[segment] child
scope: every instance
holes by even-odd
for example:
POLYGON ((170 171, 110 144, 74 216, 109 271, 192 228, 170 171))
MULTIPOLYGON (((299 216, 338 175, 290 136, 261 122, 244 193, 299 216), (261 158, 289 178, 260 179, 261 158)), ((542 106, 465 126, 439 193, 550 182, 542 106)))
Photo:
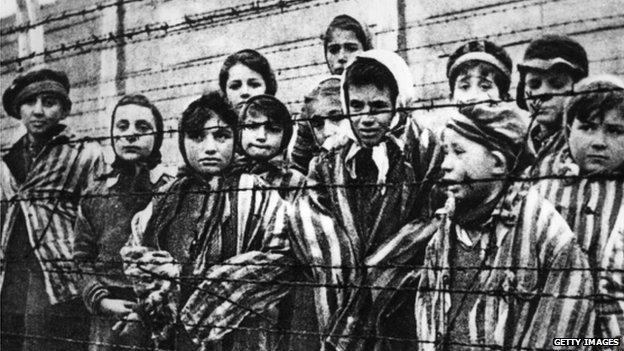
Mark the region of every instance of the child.
MULTIPOLYGON (((334 17, 326 29, 322 37, 325 57, 330 74, 335 75, 341 75, 347 66, 355 56, 363 51, 371 50, 373 48, 371 35, 366 25, 361 23, 352 17, 344 14, 334 17)), ((313 133, 308 123, 298 123, 295 142, 291 157, 295 168, 303 173, 307 173, 309 162, 320 150, 316 147, 313 137, 313 133)))
POLYGON ((318 156, 323 149, 329 150, 340 145, 346 141, 346 133, 350 127, 348 121, 342 113, 340 98, 340 76, 325 76, 319 80, 312 91, 304 97, 304 105, 302 109, 301 116, 303 122, 299 124, 298 133, 303 129, 311 131, 310 145, 306 153, 298 154, 294 149, 291 157, 293 162, 292 167, 305 174, 308 173, 309 164, 313 157, 318 156))
POLYGON ((358 53, 372 49, 372 38, 367 26, 350 16, 343 14, 333 18, 327 28, 323 38, 324 49, 326 61, 331 74, 336 75, 341 75, 347 66, 358 53))
MULTIPOLYGON (((187 277, 195 277, 202 279, 211 267, 233 256, 254 250, 269 252, 289 247, 283 236, 283 202, 276 191, 257 190, 267 184, 252 174, 230 175, 238 136, 237 130, 238 116, 219 92, 212 92, 192 102, 183 113, 180 123, 179 145, 186 167, 176 180, 165 189, 166 195, 156 199, 144 210, 136 215, 130 244, 141 244, 135 251, 149 249, 166 251, 182 265, 179 304, 181 311, 193 293, 197 293, 197 282, 187 277)), ((262 316, 254 315, 255 319, 248 325, 251 329, 236 330, 218 345, 210 345, 227 349, 274 349, 279 347, 281 336, 268 330, 279 317, 275 309, 269 306, 262 316)), ((191 339, 187 331, 196 330, 201 335, 206 335, 210 330, 193 323, 182 322, 184 327, 176 330, 175 350, 185 350, 199 347, 193 342, 202 342, 203 338, 191 339)))
POLYGON ((604 304, 597 305, 596 337, 614 337, 622 334, 624 327, 622 303, 613 299, 623 294, 622 285, 617 285, 618 275, 615 271, 624 269, 622 261, 615 258, 617 243, 622 241, 622 230, 617 228, 617 223, 624 220, 624 82, 613 76, 588 77, 576 84, 574 92, 579 94, 569 98, 565 106, 564 116, 566 123, 565 135, 567 142, 557 153, 547 155, 544 159, 544 163, 549 165, 552 175, 564 177, 569 176, 581 176, 581 179, 550 179, 539 181, 537 188, 540 194, 555 204, 557 208, 575 233, 581 249, 588 254, 589 264, 594 270, 594 281, 599 293, 604 299, 604 304))
POLYGON ((591 335, 592 280, 585 256, 576 243, 573 233, 552 205, 544 200, 533 190, 528 190, 521 184, 510 184, 505 178, 519 175, 531 160, 524 144, 522 119, 509 113, 488 114, 488 118, 481 118, 484 112, 483 107, 474 107, 463 116, 457 116, 448 123, 442 135, 445 156, 442 168, 448 196, 447 205, 439 212, 438 228, 427 248, 415 306, 418 340, 421 349, 484 347, 489 344, 504 349, 552 347, 552 338, 563 332, 581 336, 591 335))
POLYGON ((505 49, 489 41, 470 41, 457 49, 449 58, 447 65, 447 73, 451 94, 451 100, 455 103, 471 103, 489 100, 510 100, 509 89, 511 81, 512 61, 505 49))
POLYGON ((274 72, 268 61, 263 55, 256 51, 251 49, 244 49, 233 54, 227 57, 222 66, 219 73, 219 86, 221 91, 233 107, 239 111, 250 97, 263 94, 274 95, 277 91, 277 83, 274 72))
MULTIPOLYGON (((418 183, 429 177, 431 160, 423 156, 419 169, 414 170, 403 151, 404 143, 390 133, 399 122, 400 109, 409 104, 413 88, 408 67, 398 55, 387 51, 374 50, 358 55, 345 73, 342 94, 343 105, 351 123, 350 140, 343 146, 321 154, 311 162, 309 177, 320 185, 338 184, 347 185, 338 187, 319 187, 320 196, 336 218, 356 240, 362 242, 362 255, 366 255, 371 250, 396 232, 406 222, 416 217, 426 208, 428 192, 426 186, 414 187, 408 184, 418 183), (403 186, 383 186, 400 182, 403 186)), ((421 133, 414 133, 415 137, 411 145, 415 155, 431 155, 430 149, 434 146, 434 137, 426 130, 421 133)))
POLYGON ((568 37, 556 35, 546 35, 532 41, 527 48, 522 62, 518 64, 520 79, 517 88, 516 101, 519 107, 530 112, 532 121, 529 132, 529 143, 537 158, 530 170, 530 176, 548 175, 549 171, 543 161, 544 157, 549 154, 556 153, 564 144, 562 119, 564 104, 566 98, 563 94, 570 92, 574 84, 588 75, 588 59, 584 48, 576 41, 568 37))
POLYGON ((116 322, 131 312, 136 300, 132 287, 123 274, 119 251, 127 241, 131 220, 134 214, 146 207, 151 199, 151 192, 157 189, 173 178, 160 163, 161 155, 159 150, 163 139, 163 119, 157 108, 143 95, 128 95, 120 99, 113 111, 111 118, 111 139, 115 157, 111 172, 98 179, 88 191, 90 196, 82 199, 75 227, 74 258, 86 274, 81 289, 85 305, 93 316, 91 320, 91 350, 113 350, 115 345, 147 347, 150 343, 146 333, 123 336, 112 330, 116 322))
POLYGON ((244 157, 240 162, 241 171, 258 175, 270 185, 276 188, 284 199, 293 200, 297 197, 305 183, 305 176, 296 170, 289 169, 285 159, 285 153, 293 133, 293 123, 288 109, 277 99, 269 95, 258 95, 249 99, 245 105, 241 114, 241 125, 239 141, 239 148, 244 157))
POLYGON ((71 256, 72 244, 75 238, 73 228, 77 213, 78 199, 92 183, 93 179, 103 172, 104 166, 102 150, 95 142, 75 142, 75 136, 62 121, 68 116, 72 105, 69 95, 70 85, 67 75, 63 72, 45 68, 36 68, 16 78, 3 94, 3 106, 7 113, 23 123, 27 133, 15 143, 3 158, 1 186, 4 196, 9 199, 17 198, 21 200, 10 202, 4 209, 0 251, 3 258, 0 275, 2 328, 2 349, 45 350, 68 350, 83 349, 85 344, 61 342, 57 338, 84 340, 87 330, 85 318, 87 313, 78 298, 79 292, 71 256), (21 338, 23 334, 40 336, 38 338, 21 338), (43 200, 27 200, 33 197, 43 200))

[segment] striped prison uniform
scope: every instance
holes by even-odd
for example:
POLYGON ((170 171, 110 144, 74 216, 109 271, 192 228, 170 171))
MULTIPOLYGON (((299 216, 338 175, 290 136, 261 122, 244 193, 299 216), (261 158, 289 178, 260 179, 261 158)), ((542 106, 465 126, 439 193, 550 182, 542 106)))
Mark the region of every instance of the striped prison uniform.
MULTIPOLYGON (((347 144, 341 148, 326 152, 314 160, 310 178, 319 184, 293 203, 288 212, 289 234, 291 245, 290 256, 273 257, 275 266, 281 265, 281 270, 294 270, 289 265, 308 267, 306 278, 307 282, 287 282, 281 286, 261 284, 254 286, 242 283, 224 285, 211 283, 212 277, 225 274, 239 278, 264 276, 269 282, 282 273, 278 270, 271 272, 262 267, 262 275, 251 267, 222 269, 216 268, 208 273, 206 282, 202 284, 201 300, 204 307, 202 320, 205 325, 212 325, 228 316, 234 316, 238 322, 249 314, 250 309, 257 310, 265 303, 263 299, 272 300, 291 284, 306 284, 315 288, 315 300, 320 338, 327 338, 338 315, 361 287, 366 271, 362 267, 367 253, 375 252, 375 247, 394 236, 404 224, 429 205, 427 193, 423 189, 429 184, 419 184, 410 165, 396 144, 388 148, 396 151, 389 155, 390 167, 387 176, 388 187, 375 187, 368 204, 355 201, 353 187, 347 187, 349 175, 344 166, 345 158, 351 144, 347 144), (217 292, 237 297, 236 303, 223 303, 214 297, 217 292), (364 224, 365 220, 372 221, 368 226, 364 224)), ((428 169, 434 169, 425 161, 426 155, 434 157, 435 140, 430 132, 428 137, 420 138, 422 134, 414 133, 411 138, 414 159, 418 158, 428 169)), ((338 335, 327 339, 337 349, 342 349, 342 344, 352 337, 336 331, 338 335)), ((267 256, 261 253, 249 253, 246 262, 251 263, 255 260, 264 260, 267 256)), ((218 330, 205 337, 216 340, 223 336, 223 332, 218 330)), ((430 176, 431 172, 421 172, 430 176)))
POLYGON ((75 273, 69 273, 76 270, 72 262, 72 250, 74 239, 74 224, 77 214, 78 202, 94 178, 103 173, 105 167, 101 148, 95 143, 70 142, 75 136, 66 128, 50 140, 34 158, 27 172, 20 182, 16 164, 22 163, 22 147, 27 141, 27 136, 22 137, 3 158, 2 173, 2 196, 10 201, 3 211, 2 234, 0 242, 1 261, 0 266, 0 290, 4 279, 6 265, 16 263, 5 262, 4 258, 15 223, 21 211, 25 220, 28 239, 43 272, 46 293, 51 304, 69 300, 79 295, 75 273), (32 200, 19 200, 33 198, 32 200))
MULTIPOLYGON (((609 283, 611 275, 609 269, 614 272, 613 278, 617 276, 615 271, 624 269, 623 259, 610 258, 608 245, 616 245, 622 234, 621 229, 616 227, 616 223, 624 222, 624 176, 620 175, 620 179, 547 179, 538 181, 535 188, 543 197, 552 202, 576 235, 580 247, 588 256, 589 265, 594 269, 594 278, 599 296, 606 298, 596 306, 597 317, 596 324, 596 337, 614 337, 624 334, 624 309, 622 309, 622 301, 616 302, 615 297, 624 295, 621 284, 619 291, 613 289, 607 292, 606 287, 617 287, 615 283, 609 283)), ((565 176, 578 176, 578 167, 571 158, 570 151, 567 145, 556 152, 545 157, 542 171, 542 175, 565 176)))
POLYGON ((457 307, 468 310, 467 318, 469 341, 456 346, 447 338, 456 316, 451 316, 451 293, 461 293, 450 286, 452 264, 448 254, 458 243, 450 229, 459 230, 458 225, 448 218, 443 218, 426 251, 425 261, 419 284, 415 307, 418 340, 421 350, 435 350, 449 348, 481 350, 486 347, 508 350, 528 348, 552 348, 553 338, 574 335, 578 337, 590 336, 593 325, 592 304, 593 284, 585 253, 580 250, 573 234, 564 220, 550 203, 542 199, 535 190, 524 190, 522 186, 517 184, 512 186, 494 210, 484 229, 479 242, 481 264, 477 267, 466 267, 457 273, 473 275, 472 286, 462 293, 467 294, 476 293, 474 304, 457 307))
MULTIPOLYGON (((158 197, 144 210, 138 213, 133 220, 133 232, 128 245, 142 245, 154 249, 168 251, 176 261, 182 264, 180 310, 182 328, 177 329, 175 343, 175 350, 184 350, 196 347, 193 343, 205 343, 209 347, 225 350, 264 349, 279 349, 281 335, 268 331, 279 319, 276 306, 282 294, 273 299, 262 300, 262 313, 254 313, 255 320, 242 325, 238 328, 228 328, 226 332, 233 332, 232 337, 219 343, 212 343, 204 336, 215 329, 200 323, 204 310, 212 307, 199 301, 205 289, 199 284, 211 271, 246 268, 234 261, 228 263, 227 259, 250 251, 266 253, 269 257, 282 255, 276 253, 288 250, 288 240, 283 237, 284 229, 285 203, 275 190, 260 190, 266 183, 254 175, 243 174, 225 179, 217 176, 206 183, 192 176, 182 176, 164 190, 167 194, 158 197)), ((217 274, 210 283, 227 285, 238 283, 235 276, 217 274)), ((217 291, 214 303, 227 303, 233 296, 217 291)), ((214 325, 232 326, 237 324, 229 320, 230 315, 223 315, 224 319, 216 321, 214 325)), ((261 262, 251 262, 250 268, 259 267, 268 270, 274 270, 273 266, 261 262)), ((264 279, 264 275, 250 278, 253 283, 272 284, 270 280, 264 279)))

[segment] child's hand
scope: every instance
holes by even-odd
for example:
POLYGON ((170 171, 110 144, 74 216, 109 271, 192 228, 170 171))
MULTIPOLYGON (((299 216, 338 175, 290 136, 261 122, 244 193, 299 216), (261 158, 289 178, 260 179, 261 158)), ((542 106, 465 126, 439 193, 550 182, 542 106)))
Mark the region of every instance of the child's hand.
POLYGON ((100 302, 100 311, 106 314, 122 317, 132 312, 135 305, 135 303, 131 301, 118 299, 103 298, 100 302))

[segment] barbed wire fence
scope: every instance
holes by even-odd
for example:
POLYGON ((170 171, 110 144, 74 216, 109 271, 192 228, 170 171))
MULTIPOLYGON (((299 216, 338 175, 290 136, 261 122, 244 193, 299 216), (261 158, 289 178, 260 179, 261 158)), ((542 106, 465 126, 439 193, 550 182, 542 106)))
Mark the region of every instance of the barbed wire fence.
MULTIPOLYGON (((277 1, 265 0, 185 17, 183 21, 172 23, 153 23, 104 36, 93 36, 76 40, 24 57, 10 58, 0 62, 3 75, 27 69, 28 65, 23 63, 37 56, 44 56, 48 63, 89 52, 106 49, 122 41, 139 42, 159 39, 165 36, 189 32, 251 19, 335 3, 342 0, 322 1, 277 1)), ((600 31, 624 28, 624 13, 559 22, 545 26, 516 29, 479 37, 468 37, 430 44, 415 45, 400 50, 409 51, 457 44, 474 39, 493 39, 578 24, 603 22, 610 22, 584 31, 600 31)), ((416 28, 433 24, 449 23, 462 18, 484 16, 546 3, 542 1, 510 0, 496 5, 513 5, 509 8, 485 7, 469 14, 459 11, 447 13, 409 24, 401 28, 379 30, 377 34, 416 28)), ((187 60, 178 64, 149 71, 126 72, 125 75, 108 80, 86 79, 75 83, 79 87, 91 87, 107 82, 173 72, 188 68, 220 63, 229 53, 220 53, 187 60)), ((331 284, 308 281, 273 280, 231 280, 222 277, 213 282, 233 282, 256 285, 277 285, 287 287, 384 290, 416 291, 414 287, 393 287, 353 283, 331 284)), ((76 11, 69 11, 49 16, 38 22, 3 29, 2 35, 9 35, 29 30, 38 26, 51 24, 94 13, 110 7, 140 2, 145 0, 125 0, 109 2, 104 2, 76 11)), ((230 328, 234 330, 261 331, 290 334, 299 337, 377 338, 383 340, 432 344, 437 341, 390 337, 383 335, 347 335, 297 330, 288 330, 216 325, 201 325, 202 328, 230 328)), ((287 190, 291 191, 338 187, 377 187, 420 186, 423 182, 401 183, 341 184, 309 185, 289 188, 277 187, 218 189, 201 192, 207 194, 222 192, 287 190)), ((405 107, 392 112, 433 111, 439 109, 458 108, 470 105, 514 103, 513 99, 504 101, 496 100, 481 101, 470 104, 442 103, 446 96, 417 99, 414 106, 405 107)), ((303 37, 258 48, 265 54, 271 54, 318 46, 319 37, 303 37)), ((296 264, 275 264, 285 268, 308 268, 315 267, 340 270, 349 269, 398 269, 417 270, 420 266, 404 264, 384 264, 371 266, 296 264)), ((79 269, 73 259, 43 259, 42 263, 58 264, 57 268, 43 268, 47 272, 60 274, 97 275, 101 273, 79 269)), ((620 180, 620 175, 610 176, 553 176, 539 177, 506 177, 509 182, 534 182, 552 179, 574 181, 583 179, 594 180, 620 180)), ((216 80, 208 78, 140 89, 132 92, 145 94, 157 92, 170 92, 182 87, 203 86, 216 80)), ((276 68, 277 73, 294 71, 293 76, 279 77, 280 81, 305 77, 295 73, 301 69, 324 66, 325 62, 313 62, 276 68)), ((440 292, 487 295, 503 297, 516 293, 499 290, 436 289, 440 292)), ((63 196, 18 196, 0 200, 2 205, 59 199, 63 196)), ((194 276, 182 276, 175 278, 160 275, 155 277, 194 288, 207 279, 194 276)), ((466 266, 452 268, 460 270, 540 270, 536 267, 506 266, 466 266)), ((599 300, 605 298, 597 294, 583 295, 562 295, 557 293, 543 292, 534 296, 566 299, 599 300)), ((126 92, 117 94, 88 97, 74 101, 74 105, 79 105, 103 101, 110 104, 126 92)), ((64 342, 118 347, 124 349, 153 350, 153 348, 144 348, 74 339, 57 338, 64 342)), ((146 195, 153 196, 174 194, 170 191, 120 194, 85 194, 79 198, 146 195)), ((66 143, 109 142, 112 137, 108 134, 75 138, 66 143)), ((598 267, 567 267, 559 270, 602 272, 622 274, 622 269, 605 269, 598 267)), ((487 350, 501 350, 500 345, 474 344, 450 341, 451 345, 477 348, 487 350)), ((159 102, 194 96, 198 93, 180 94, 171 94, 152 100, 159 102)), ((2 331, 2 335, 37 339, 43 336, 18 334, 2 331)), ((70 117, 101 111, 101 108, 74 111, 70 117)), ((588 92, 571 92, 553 95, 572 96, 580 94, 603 93, 608 91, 592 91, 588 92)), ((173 139, 180 131, 172 128, 163 131, 173 139)), ((480 179, 469 182, 463 181, 456 184, 497 181, 501 179, 480 179)), ((300 105, 302 100, 285 101, 288 107, 300 105)), ((308 122, 309 118, 295 117, 291 123, 308 122)), ((1 266, 20 262, 1 258, 1 266)), ((118 261, 97 261, 98 264, 119 265, 118 261)), ((448 267, 433 266, 426 269, 448 271, 448 267)), ((527 99, 539 101, 553 96, 536 96, 527 99)), ((420 83, 425 88, 442 82, 420 83)), ((238 265, 214 261, 210 265, 238 265)), ((510 41, 502 46, 518 45, 519 41, 510 41)), ((512 348, 518 350, 536 350, 519 346, 512 348)), ((1 147, 0 153, 9 152, 9 147, 1 147)), ((179 114, 167 119, 171 121, 179 120, 179 114)), ((341 116, 350 119, 359 114, 341 116)), ((319 76, 318 72, 312 72, 309 77, 319 76)), ((141 133, 134 136, 150 135, 155 133, 141 133)), ((612 60, 621 60, 621 56, 613 56, 612 60)), ((244 263, 243 266, 253 266, 255 263, 244 263)), ((333 119, 337 116, 320 116, 333 119)), ((612 298, 620 302, 624 298, 612 298)), ((226 301, 230 297, 220 296, 226 301)))

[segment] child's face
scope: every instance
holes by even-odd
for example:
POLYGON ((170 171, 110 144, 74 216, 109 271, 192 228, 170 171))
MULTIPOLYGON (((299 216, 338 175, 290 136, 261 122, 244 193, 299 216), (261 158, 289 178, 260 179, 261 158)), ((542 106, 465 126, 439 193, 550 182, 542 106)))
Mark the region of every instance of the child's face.
POLYGON ((390 130, 390 125, 393 117, 392 110, 393 105, 389 88, 380 89, 374 85, 370 84, 369 85, 357 86, 350 85, 348 88, 349 96, 349 105, 351 126, 360 141, 365 146, 370 147, 380 144, 390 130))
MULTIPOLYGON (((453 130, 449 129, 445 129, 443 133, 443 150, 445 154, 444 160, 441 167, 443 172, 442 181, 454 183, 461 182, 465 182, 473 180, 494 178, 497 175, 491 170, 494 168, 496 160, 486 147, 462 136, 453 130)), ((461 184, 451 184, 447 186, 447 192, 451 193, 455 198, 458 207, 467 208, 470 206, 477 206, 492 195, 495 188, 494 182, 485 182, 480 182, 461 184)))
POLYGON ((472 103, 480 101, 493 100, 497 100, 501 97, 497 86, 495 82, 493 73, 484 73, 480 67, 474 67, 465 72, 458 75, 455 83, 453 95, 453 102, 457 104, 468 103, 472 103))
POLYGON ((337 134, 341 133, 341 127, 345 121, 345 118, 342 114, 340 101, 338 96, 319 96, 309 104, 310 123, 316 140, 319 145, 322 145, 328 138, 337 134))
POLYGON ((36 137, 43 135, 60 122, 67 114, 60 99, 52 94, 46 93, 42 93, 33 96, 23 101, 19 107, 19 113, 21 120, 25 127, 29 135, 36 137))
POLYGON ((336 28, 335 28, 331 31, 331 35, 327 43, 326 58, 332 74, 337 75, 341 75, 347 65, 355 56, 359 52, 363 51, 363 45, 357 38, 356 34, 352 31, 336 28))
POLYGON ((185 135, 184 142, 186 152, 186 156, 191 167, 203 175, 215 175, 221 173, 225 168, 229 166, 233 158, 234 150, 234 133, 231 127, 226 124, 220 117, 211 112, 211 117, 205 122, 203 130, 191 135, 185 135))
POLYGON ((265 93, 266 89, 266 84, 261 74, 240 63, 238 63, 231 67, 228 72, 228 78, 226 84, 226 96, 229 101, 235 108, 240 109, 245 102, 251 97, 265 93))
POLYGON ((248 112, 243 123, 244 125, 241 130, 241 145, 246 154, 253 158, 266 159, 273 157, 280 151, 284 134, 284 130, 282 126, 272 121, 264 115, 254 110, 248 112))
POLYGON ((590 120, 582 122, 575 118, 572 124, 569 139, 570 150, 573 158, 580 168, 583 173, 607 173, 616 170, 624 165, 624 105, 606 112, 602 123, 597 119, 590 120))
MULTIPOLYGON (((525 94, 533 96, 543 94, 561 94, 572 90, 574 79, 568 74, 559 70, 550 70, 546 71, 538 70, 528 70, 525 77, 525 94)), ((527 104, 532 115, 535 116, 537 122, 551 129, 558 128, 560 124, 566 98, 565 96, 553 96, 548 99, 539 99, 527 100, 527 104)))
POLYGON ((113 136, 115 139, 113 144, 116 155, 127 161, 136 161, 147 157, 152 153, 155 141, 155 124, 154 117, 151 110, 146 107, 132 104, 119 106, 116 110, 113 121, 113 136))

